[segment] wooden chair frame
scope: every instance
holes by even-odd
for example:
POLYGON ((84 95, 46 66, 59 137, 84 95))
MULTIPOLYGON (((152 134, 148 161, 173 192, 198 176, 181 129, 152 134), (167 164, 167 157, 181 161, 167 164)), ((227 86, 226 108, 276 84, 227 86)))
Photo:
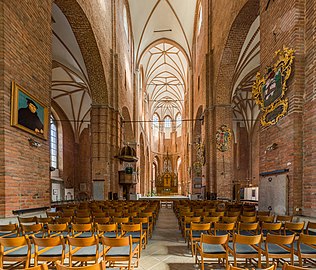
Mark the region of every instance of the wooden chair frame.
POLYGON ((303 265, 303 259, 308 261, 313 264, 316 264, 315 260, 316 258, 316 235, 300 234, 300 235, 297 242, 297 249, 295 249, 295 255, 297 255, 299 259, 299 266, 302 267, 303 265))
MULTIPOLYGON (((120 266, 121 268, 123 262, 127 262, 128 269, 134 269, 134 267, 138 267, 139 263, 140 255, 140 249, 139 244, 133 242, 131 235, 127 237, 115 238, 110 238, 101 236, 101 242, 103 246, 103 261, 108 262, 110 267, 120 266), (128 247, 128 253, 127 251, 125 247, 128 247)), ((123 266, 126 266, 124 263, 123 266)))
POLYGON ((193 257, 195 254, 195 247, 197 241, 198 243, 201 239, 202 232, 204 234, 209 234, 211 229, 211 223, 197 223, 191 222, 190 227, 188 239, 188 246, 191 250, 191 253, 193 257))
POLYGON ((210 259, 214 258, 219 259, 224 259, 226 263, 226 268, 228 265, 228 246, 227 246, 229 239, 229 234, 219 236, 203 234, 203 232, 201 235, 200 242, 197 242, 195 246, 195 263, 201 262, 201 269, 204 270, 204 265, 205 259, 210 259), (200 262, 198 259, 199 254, 200 256, 200 262), (212 253, 212 247, 214 251, 212 253), (208 250, 211 249, 210 251, 208 250), (218 250, 220 249, 221 251, 218 250))

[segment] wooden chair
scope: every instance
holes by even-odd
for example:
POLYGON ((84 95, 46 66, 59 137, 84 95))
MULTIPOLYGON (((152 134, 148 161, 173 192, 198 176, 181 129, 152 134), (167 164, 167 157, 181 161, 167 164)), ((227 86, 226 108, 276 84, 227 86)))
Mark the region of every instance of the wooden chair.
POLYGON ((195 263, 200 263, 201 265, 201 269, 204 270, 204 264, 206 259, 211 259, 215 258, 221 260, 219 259, 224 259, 226 262, 226 268, 228 264, 228 250, 227 245, 229 240, 229 236, 228 234, 219 236, 210 235, 201 233, 203 234, 201 234, 200 242, 197 242, 195 248, 196 246, 195 253, 195 263), (200 260, 199 261, 198 256, 200 256, 200 260))
POLYGON ((239 220, 240 222, 253 223, 257 221, 257 217, 255 215, 253 216, 249 216, 241 215, 239 218, 239 220))
POLYGON ((105 224, 110 223, 110 219, 111 221, 110 217, 94 217, 93 221, 95 225, 96 223, 100 224, 105 224))
POLYGON ((87 224, 92 222, 92 221, 91 217, 73 217, 73 218, 72 222, 78 224, 87 224))
POLYGON ((21 231, 22 235, 27 235, 31 237, 35 236, 36 237, 45 237, 45 230, 43 226, 43 224, 21 224, 21 231))
POLYGON ((264 241, 268 233, 273 234, 280 234, 281 232, 282 223, 280 222, 270 223, 269 221, 268 223, 264 222, 261 225, 261 233, 263 236, 264 241))
POLYGON ((263 222, 267 222, 271 223, 274 222, 275 218, 275 217, 274 215, 270 215, 264 216, 266 215, 259 215, 261 216, 257 216, 257 220, 261 223, 260 224, 263 222))
MULTIPOLYGON (((273 262, 272 265, 266 268, 262 268, 261 270, 277 270, 277 263, 275 262, 273 262)), ((255 270, 253 267, 251 270, 255 270)))
POLYGON ((65 223, 70 224, 72 221, 72 217, 58 217, 60 218, 55 218, 54 222, 56 223, 63 224, 65 223))
POLYGON ((221 222, 226 223, 236 223, 238 219, 238 216, 224 216, 222 217, 221 218, 221 222))
POLYGON ((196 242, 200 241, 202 233, 205 234, 209 234, 211 227, 211 223, 197 223, 191 222, 190 227, 188 239, 188 247, 191 248, 191 253, 193 257, 195 254, 195 246, 196 242))
POLYGON ((306 234, 315 235, 316 235, 316 222, 314 222, 308 221, 305 231, 306 234))
POLYGON ((0 268, 4 268, 4 262, 6 261, 15 262, 17 263, 24 262, 26 268, 29 267, 31 255, 31 244, 29 239, 27 235, 25 236, 13 237, 9 238, 5 238, 1 237, 0 240, 0 268))
POLYGON ((147 239, 147 235, 146 231, 143 231, 141 222, 140 224, 122 224, 121 227, 121 232, 122 236, 132 236, 132 241, 138 243, 139 243, 141 253, 142 248, 146 248, 147 239))
POLYGON ((295 255, 297 255, 299 259, 299 266, 303 267, 303 259, 315 264, 316 254, 316 235, 300 234, 300 235, 297 242, 297 248, 294 249, 295 255))
POLYGON ((283 264, 282 270, 305 270, 308 268, 305 268, 297 266, 291 265, 286 262, 283 264))
POLYGON ((234 234, 235 230, 236 223, 226 223, 216 222, 218 223, 214 223, 214 227, 213 230, 215 235, 222 235, 229 234, 231 237, 234 234))
POLYGON ((51 217, 36 217, 36 223, 43 223, 41 224, 53 223, 53 218, 51 217))
POLYGON ((270 216, 270 212, 268 209, 267 211, 261 210, 262 211, 257 211, 257 216, 270 216))
POLYGON ((69 253, 69 265, 72 266, 73 261, 83 262, 94 261, 94 263, 97 263, 99 259, 99 255, 101 251, 100 248, 99 241, 99 237, 94 235, 93 236, 84 238, 72 237, 68 237, 69 253))
POLYGON ((36 224, 37 218, 36 216, 30 217, 23 217, 19 216, 17 217, 20 228, 22 224, 28 224, 26 225, 36 224))
POLYGON ((66 255, 65 252, 66 252, 65 241, 62 235, 58 236, 45 238, 40 238, 34 237, 33 240, 35 249, 34 260, 34 265, 37 266, 39 261, 51 262, 60 261, 63 263, 66 255))
POLYGON ((134 217, 133 219, 133 223, 136 224, 142 224, 142 228, 146 233, 146 245, 148 242, 148 237, 152 237, 150 236, 151 234, 149 218, 147 217, 134 217))
POLYGON ((102 235, 106 237, 113 238, 114 238, 118 237, 118 227, 117 223, 107 224, 97 224, 99 223, 95 224, 95 228, 98 236, 101 237, 102 235))
POLYGON ((147 217, 149 221, 149 238, 153 237, 152 236, 153 229, 155 220, 154 221, 154 216, 153 212, 142 212, 137 216, 142 217, 147 217))
POLYGON ((305 222, 285 222, 284 225, 284 231, 283 231, 285 235, 289 235, 294 234, 298 235, 303 232, 305 224, 305 222))
POLYGON ((55 219, 56 218, 61 216, 61 212, 57 211, 56 212, 46 211, 46 215, 47 217, 51 217, 55 219))
POLYGON ((74 267, 62 265, 60 262, 56 262, 56 269, 59 270, 106 270, 105 262, 103 261, 99 261, 101 262, 92 265, 79 267, 78 266, 74 267))
POLYGON ((259 222, 250 223, 238 222, 237 226, 237 230, 238 234, 247 235, 257 235, 259 230, 259 222))
POLYGON ((276 222, 280 222, 283 223, 288 222, 292 222, 293 218, 293 216, 291 215, 277 215, 276 218, 276 222))
POLYGON ((15 237, 19 236, 19 228, 17 223, 13 223, 15 224, 8 224, 0 225, 0 237, 15 237))
POLYGON ((61 235, 65 238, 70 234, 69 225, 66 223, 49 224, 51 223, 47 224, 47 233, 49 237, 51 237, 61 235))
POLYGON ((291 264, 294 264, 294 246, 293 244, 295 235, 277 235, 268 233, 265 240, 265 244, 264 255, 266 258, 266 265, 268 268, 269 264, 269 260, 270 258, 275 259, 281 259, 288 258, 291 260, 291 264))
POLYGON ((74 223, 72 224, 71 225, 71 231, 72 237, 76 237, 81 238, 90 237, 92 236, 94 232, 94 228, 92 223, 84 224, 78 223, 80 224, 74 223))
POLYGON ((115 238, 110 238, 101 236, 101 242, 103 246, 103 259, 107 264, 108 262, 110 267, 121 267, 125 266, 128 269, 133 269, 139 265, 140 251, 139 244, 132 241, 132 237, 131 235, 127 237, 115 238))
POLYGON ((190 227, 191 222, 193 222, 197 223, 201 221, 201 217, 187 216, 185 216, 182 223, 181 228, 182 234, 185 240, 186 243, 186 241, 189 233, 190 227))
POLYGON ((24 269, 27 270, 48 270, 49 269, 46 263, 36 266, 27 268, 24 269))
POLYGON ((228 244, 229 248, 229 252, 233 255, 234 259, 234 266, 237 266, 237 258, 243 258, 247 260, 250 259, 257 259, 257 262, 258 268, 261 268, 261 252, 262 254, 261 245, 262 238, 261 234, 259 235, 255 235, 251 236, 247 235, 234 234, 233 241, 233 242, 228 244))

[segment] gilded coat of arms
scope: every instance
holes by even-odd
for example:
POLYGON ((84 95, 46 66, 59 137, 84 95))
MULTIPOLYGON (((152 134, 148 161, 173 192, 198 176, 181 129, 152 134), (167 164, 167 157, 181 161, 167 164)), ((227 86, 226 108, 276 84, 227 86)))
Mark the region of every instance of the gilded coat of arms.
POLYGON ((252 91, 253 96, 260 108, 263 113, 261 118, 261 122, 262 126, 267 126, 276 124, 286 113, 288 108, 288 98, 284 99, 285 93, 287 89, 286 84, 289 77, 290 77, 292 64, 294 59, 294 49, 289 49, 284 47, 283 50, 279 50, 275 52, 275 55, 279 57, 273 67, 268 67, 265 75, 261 78, 260 72, 258 72, 256 76, 256 80, 253 86, 252 91))
POLYGON ((216 135, 216 141, 217 149, 222 152, 224 152, 228 150, 230 139, 231 141, 232 134, 230 128, 227 127, 227 125, 223 125, 217 130, 216 135))

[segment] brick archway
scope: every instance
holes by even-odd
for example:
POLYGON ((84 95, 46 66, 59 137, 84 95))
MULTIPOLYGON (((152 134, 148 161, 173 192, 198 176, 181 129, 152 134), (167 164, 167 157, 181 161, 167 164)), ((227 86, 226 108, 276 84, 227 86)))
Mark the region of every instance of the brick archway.
POLYGON ((231 101, 231 96, 232 82, 231 77, 227 74, 233 74, 245 39, 253 22, 258 16, 259 10, 260 5, 259 0, 248 0, 246 4, 242 8, 239 13, 236 17, 230 29, 225 46, 223 52, 220 64, 219 71, 216 77, 215 88, 221 94, 216 96, 216 103, 220 103, 229 104, 231 101))
POLYGON ((99 104, 107 104, 109 99, 108 96, 107 86, 102 62, 100 54, 94 34, 92 28, 88 19, 81 7, 76 0, 54 0, 55 3, 61 10, 66 17, 72 29, 77 41, 84 59, 87 70, 88 75, 91 88, 93 102, 99 104))

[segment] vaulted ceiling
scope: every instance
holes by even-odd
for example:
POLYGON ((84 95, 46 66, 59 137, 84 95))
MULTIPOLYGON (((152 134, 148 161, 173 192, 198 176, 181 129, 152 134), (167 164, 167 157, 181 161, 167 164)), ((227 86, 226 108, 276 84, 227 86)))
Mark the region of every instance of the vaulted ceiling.
POLYGON ((146 85, 146 93, 150 111, 152 117, 156 112, 161 119, 168 115, 174 119, 177 113, 182 113, 185 92, 187 89, 187 76, 192 54, 192 49, 196 4, 197 0, 128 0, 131 16, 131 20, 135 51, 135 59, 138 64, 143 67, 144 73, 144 81, 146 85))

